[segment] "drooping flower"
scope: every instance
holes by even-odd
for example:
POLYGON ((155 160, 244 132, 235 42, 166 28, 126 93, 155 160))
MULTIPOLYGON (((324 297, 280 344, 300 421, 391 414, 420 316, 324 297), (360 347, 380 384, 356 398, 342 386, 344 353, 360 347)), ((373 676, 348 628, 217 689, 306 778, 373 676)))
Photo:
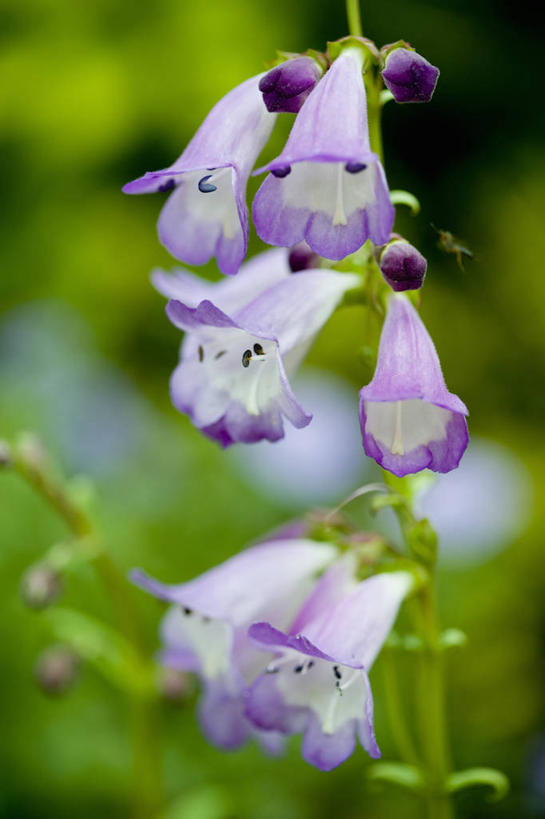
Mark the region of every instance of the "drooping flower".
POLYGON ((398 103, 417 102, 430 102, 436 86, 439 74, 439 69, 431 64, 423 57, 413 50, 402 48, 395 48, 387 55, 384 69, 382 75, 386 85, 398 103))
MULTIPOLYGON (((244 715, 244 694, 246 686, 264 666, 263 656, 248 637, 247 630, 252 622, 265 618, 280 628, 286 627, 309 592, 316 577, 335 557, 336 551, 331 545, 304 539, 278 539, 249 548, 189 582, 177 585, 166 585, 148 576, 139 569, 132 572, 134 582, 155 596, 172 604, 161 625, 161 662, 168 667, 197 673, 203 682, 204 692, 200 705, 200 717, 204 733, 212 743, 226 749, 239 747, 253 730, 244 715)), ((261 738, 266 746, 273 748, 279 738, 273 734, 264 734, 261 738)))
MULTIPOLYGON (((264 439, 275 441, 283 437, 283 416, 296 427, 306 426, 312 418, 298 403, 287 379, 300 364, 317 333, 325 323, 346 291, 360 283, 357 276, 322 270, 304 272, 281 279, 241 306, 231 303, 228 314, 207 298, 194 307, 180 300, 170 300, 167 306, 167 314, 172 322, 187 333, 182 349, 180 362, 171 379, 171 399, 178 410, 189 415, 195 426, 224 446, 237 442, 251 443, 264 439)), ((220 298, 227 298, 228 290, 225 286, 220 298)))
POLYGON ((160 240, 173 256, 188 264, 202 265, 215 255, 219 268, 225 274, 237 273, 247 249, 249 225, 246 192, 247 181, 256 159, 270 135, 276 117, 265 109, 259 87, 260 75, 251 78, 232 90, 216 104, 180 157, 169 167, 160 171, 150 172, 123 187, 124 193, 135 194, 173 190, 159 216, 158 229, 160 240))
POLYGON ((402 239, 397 239, 387 244, 380 254, 379 263, 381 272, 385 280, 395 292, 418 289, 422 286, 427 268, 427 262, 425 258, 414 246, 402 239))
POLYGON ((383 169, 376 155, 370 149, 361 56, 357 49, 347 48, 336 60, 305 102, 297 117, 283 152, 263 169, 271 172, 260 187, 253 204, 253 217, 259 237, 270 244, 290 246, 304 239, 315 252, 329 259, 340 259, 357 250, 369 238, 377 244, 385 244, 390 237, 394 214, 383 169))
POLYGON ((428 468, 437 472, 448 472, 457 466, 467 446, 468 436, 466 417, 468 410, 458 397, 447 390, 435 347, 417 312, 404 295, 393 295, 390 300, 380 342, 377 364, 373 380, 360 391, 360 418, 365 452, 381 466, 396 475, 401 476, 428 468))
POLYGON ((344 556, 324 574, 302 607, 289 631, 283 632, 266 621, 250 626, 249 634, 264 650, 276 652, 276 656, 249 688, 245 713, 258 728, 290 734, 303 732, 302 755, 306 761, 324 771, 330 770, 342 763, 355 750, 356 736, 373 759, 380 756, 373 728, 373 703, 368 673, 396 618, 399 606, 412 585, 411 576, 405 572, 379 574, 358 583, 355 578, 354 563, 351 556, 344 556))
POLYGON ((310 93, 318 82, 323 72, 314 58, 303 56, 288 60, 276 66, 261 78, 259 88, 263 95, 263 100, 269 112, 276 112, 297 113, 310 93))

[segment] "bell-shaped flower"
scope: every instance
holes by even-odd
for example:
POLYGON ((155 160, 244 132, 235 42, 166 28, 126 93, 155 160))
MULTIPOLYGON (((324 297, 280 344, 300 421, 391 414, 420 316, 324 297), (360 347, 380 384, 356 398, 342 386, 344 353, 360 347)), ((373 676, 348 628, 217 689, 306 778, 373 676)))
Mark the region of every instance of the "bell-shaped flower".
POLYGON ((188 264, 202 265, 215 255, 220 270, 227 275, 237 273, 247 249, 249 224, 246 196, 247 181, 256 159, 268 139, 276 118, 265 109, 259 87, 260 75, 246 81, 232 90, 216 104, 180 157, 169 167, 160 171, 150 172, 123 187, 124 193, 135 194, 172 190, 159 218, 158 231, 160 240, 173 256, 188 264))
POLYGON ((395 48, 388 53, 382 75, 385 83, 397 103, 420 102, 429 102, 434 92, 440 71, 434 66, 412 49, 400 48, 395 48))
POLYGON ((269 112, 278 112, 297 113, 321 77, 323 70, 313 58, 305 56, 287 60, 273 68, 260 79, 259 87, 263 95, 263 100, 269 112))
POLYGON ((260 187, 253 204, 253 216, 258 234, 265 241, 273 245, 291 246, 304 239, 313 251, 326 258, 338 260, 357 250, 369 238, 376 244, 385 244, 390 238, 394 215, 383 168, 377 156, 370 150, 365 92, 362 74, 362 59, 357 48, 348 48, 342 52, 310 95, 298 114, 283 152, 263 169, 271 172, 260 187))
POLYGON ((351 556, 346 556, 330 567, 317 584, 302 607, 289 631, 283 632, 269 622, 255 623, 249 630, 250 637, 266 651, 274 651, 277 655, 251 686, 247 694, 246 715, 258 728, 290 734, 303 732, 302 755, 306 761, 324 771, 333 769, 353 753, 357 737, 365 749, 374 759, 380 756, 373 727, 373 703, 368 673, 396 618, 400 604, 412 586, 411 574, 404 572, 378 574, 359 583, 355 578, 355 566, 351 556))
POLYGON ((283 278, 244 304, 226 312, 209 299, 204 299, 195 307, 180 300, 170 300, 167 306, 167 315, 174 324, 187 333, 182 349, 181 360, 171 379, 171 399, 178 410, 189 415, 195 426, 224 446, 237 442, 251 443, 264 439, 275 441, 283 437, 283 416, 298 428, 308 425, 312 417, 299 405, 287 380, 303 359, 315 336, 327 320, 347 290, 359 285, 359 276, 323 270, 310 270, 283 278))
POLYGON ((467 446, 468 436, 466 417, 468 413, 466 406, 458 397, 447 390, 437 353, 430 337, 418 314, 408 299, 402 295, 393 295, 390 300, 387 314, 382 331, 376 368, 373 380, 360 391, 360 418, 364 448, 367 455, 375 459, 380 466, 398 476, 402 476, 428 468, 437 472, 448 472, 457 466, 467 446))
MULTIPOLYGON (((263 543, 242 552, 191 581, 177 585, 164 584, 150 577, 140 570, 133 571, 132 580, 153 595, 172 604, 161 625, 161 662, 168 667, 197 673, 203 681, 204 691, 200 706, 200 717, 204 733, 212 743, 224 748, 238 748, 253 730, 244 715, 244 694, 246 686, 264 666, 264 657, 249 638, 247 633, 250 623, 265 618, 280 628, 286 627, 309 592, 317 576, 335 557, 337 551, 331 545, 304 539, 281 539, 263 543)), ((273 733, 259 738, 271 749, 279 739, 273 733)))

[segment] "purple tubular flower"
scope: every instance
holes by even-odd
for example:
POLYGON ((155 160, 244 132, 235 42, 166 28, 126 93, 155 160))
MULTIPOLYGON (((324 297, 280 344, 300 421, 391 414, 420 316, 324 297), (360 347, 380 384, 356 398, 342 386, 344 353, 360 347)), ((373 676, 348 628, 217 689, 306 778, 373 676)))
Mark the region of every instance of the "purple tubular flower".
POLYGON ((439 472, 448 472, 457 466, 468 444, 467 408, 459 398, 447 390, 435 347, 417 312, 404 295, 394 295, 390 300, 388 311, 381 335, 377 364, 373 380, 360 391, 360 420, 365 452, 385 469, 398 476, 414 473, 426 468, 439 472))
MULTIPOLYGON (((167 306, 167 315, 174 324, 187 333, 182 347, 181 360, 171 379, 171 399, 178 410, 189 415, 195 426, 225 447, 236 442, 252 443, 264 439, 275 441, 283 437, 283 415, 297 428, 306 426, 312 418, 298 403, 287 379, 300 364, 317 333, 325 323, 346 291, 360 282, 357 276, 322 270, 284 277, 244 304, 240 304, 241 288, 237 287, 236 298, 231 301, 229 314, 208 299, 201 300, 196 307, 194 290, 188 303, 171 299, 167 306)), ((221 303, 225 305, 229 295, 225 285, 219 294, 221 303)), ((182 281, 179 277, 171 286, 180 286, 182 281)), ((160 280, 165 293, 164 279, 160 280)))
POLYGON ((188 264, 202 265, 215 255, 219 268, 225 274, 236 274, 247 251, 249 226, 248 211, 245 200, 247 180, 257 157, 270 135, 275 119, 264 107, 259 89, 260 75, 250 79, 233 89, 215 105, 185 150, 172 166, 160 171, 147 173, 142 177, 124 186, 123 191, 130 194, 149 193, 174 189, 159 215, 158 230, 160 240, 173 256, 188 264))
POLYGON ((402 48, 396 48, 387 55, 386 62, 382 75, 386 85, 398 103, 417 102, 430 102, 435 89, 439 74, 439 69, 431 64, 424 58, 414 51, 402 48))
POLYGON ((357 736, 365 749, 374 759, 380 756, 373 728, 373 701, 367 673, 395 621, 400 604, 412 585, 412 577, 405 572, 379 574, 359 583, 355 579, 355 564, 350 556, 338 561, 324 574, 307 599, 289 631, 284 633, 266 621, 250 626, 249 635, 263 650, 276 652, 276 657, 249 688, 246 704, 246 715, 258 728, 290 734, 303 732, 302 755, 306 761, 323 771, 328 771, 336 767, 353 753, 357 736))
POLYGON ((288 60, 270 70, 259 82, 259 88, 263 95, 263 100, 269 112, 275 112, 298 113, 304 102, 319 80, 323 72, 315 60, 309 57, 302 57, 288 60))
POLYGON ((422 286, 427 268, 427 262, 424 256, 410 244, 403 240, 397 240, 388 244, 383 250, 380 257, 380 269, 385 280, 395 292, 418 289, 422 286))
MULTIPOLYGON (((131 577, 134 582, 155 596, 172 604, 161 625, 162 652, 160 661, 168 667, 197 673, 203 681, 204 693, 200 705, 200 717, 204 733, 213 744, 228 749, 239 747, 253 731, 244 714, 244 696, 246 686, 263 666, 263 657, 247 635, 248 626, 256 620, 266 618, 280 628, 286 627, 311 588, 316 575, 334 559, 336 552, 333 546, 304 539, 268 541, 246 550, 191 581, 177 585, 166 585, 148 576, 140 570, 134 570, 131 577)), ((268 749, 273 750, 280 737, 271 732, 261 737, 268 749)))
POLYGON ((369 238, 377 244, 385 244, 390 238, 394 214, 383 169, 376 155, 370 149, 367 122, 366 104, 360 53, 355 49, 345 49, 307 99, 297 117, 282 154, 262 169, 272 171, 260 187, 253 204, 253 217, 259 237, 270 244, 290 246, 304 239, 313 251, 324 257, 338 260, 357 250, 369 238))
POLYGON ((304 270, 318 268, 319 260, 316 254, 312 252, 305 242, 301 242, 290 249, 288 260, 290 269, 294 273, 304 270))

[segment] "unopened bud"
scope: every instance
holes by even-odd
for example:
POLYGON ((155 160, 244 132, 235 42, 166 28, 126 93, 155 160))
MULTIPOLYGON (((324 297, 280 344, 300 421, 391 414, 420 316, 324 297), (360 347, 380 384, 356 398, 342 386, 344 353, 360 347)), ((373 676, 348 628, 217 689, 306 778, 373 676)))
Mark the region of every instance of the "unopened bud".
POLYGON ((383 277, 393 290, 397 292, 418 289, 422 286, 427 268, 427 261, 420 252, 405 240, 394 240, 385 246, 380 256, 379 264, 383 277))
POLYGON ((305 242, 301 242, 291 247, 289 254, 289 265, 293 274, 308 269, 314 269, 319 267, 319 258, 308 246, 305 242))
POLYGON ((42 609, 48 606, 58 597, 62 590, 62 583, 60 575, 52 568, 44 564, 40 565, 38 564, 29 568, 22 577, 20 588, 21 596, 24 602, 29 608, 36 609, 42 609))
POLYGON ((405 48, 396 48, 387 55, 384 69, 382 75, 385 83, 396 101, 400 103, 417 102, 429 102, 434 92, 439 74, 439 70, 416 52, 405 48))
POLYGON ((48 648, 39 656, 35 668, 35 678, 37 683, 45 693, 53 695, 63 695, 76 680, 79 666, 79 658, 71 648, 60 645, 48 648))
POLYGON ((172 703, 179 703, 185 701, 194 690, 194 683, 192 677, 187 673, 171 668, 167 668, 161 667, 158 682, 158 686, 161 697, 166 700, 172 703))
POLYGON ((322 70, 316 61, 309 57, 299 57, 285 61, 271 70, 260 80, 259 88, 263 95, 264 102, 269 112, 278 112, 297 113, 319 80, 322 74, 322 70))

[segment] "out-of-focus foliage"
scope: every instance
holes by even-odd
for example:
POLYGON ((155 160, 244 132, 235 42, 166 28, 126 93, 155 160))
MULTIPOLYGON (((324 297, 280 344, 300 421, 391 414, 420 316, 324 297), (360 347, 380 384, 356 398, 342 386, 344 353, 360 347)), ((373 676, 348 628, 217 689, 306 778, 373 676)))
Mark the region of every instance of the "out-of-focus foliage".
MULTIPOLYGON (((281 474, 273 484, 260 478, 260 470, 205 441, 169 406, 167 381, 177 356, 179 335, 164 318, 163 303, 147 282, 152 266, 174 264, 154 236, 160 197, 123 197, 120 185, 143 172, 170 164, 213 104, 236 83, 261 70, 278 48, 295 52, 346 34, 343 3, 286 2, 158 0, 154 3, 3 0, 0 6, 0 158, 2 185, 0 236, 0 438, 24 428, 38 431, 70 473, 85 472, 96 480, 95 505, 112 553, 124 571, 137 564, 170 582, 194 575, 302 509, 312 500, 275 491, 290 461, 269 464, 281 474)), ((526 3, 396 0, 386 4, 369 0, 363 6, 364 31, 380 44, 404 37, 441 70, 437 93, 429 106, 386 106, 384 118, 386 165, 391 187, 412 190, 423 204, 418 219, 401 207, 397 227, 430 259, 422 313, 440 352, 449 386, 471 407, 471 432, 508 449, 517 467, 506 475, 501 491, 523 492, 523 516, 481 561, 445 561, 440 577, 443 623, 466 630, 469 645, 452 651, 448 661, 450 720, 456 769, 485 763, 506 771, 514 783, 511 795, 500 805, 488 806, 479 790, 458 797, 463 817, 535 817, 545 815, 544 634, 544 479, 545 279, 540 271, 544 257, 545 161, 541 145, 542 103, 535 89, 543 48, 535 18, 526 3), (464 238, 476 256, 463 273, 439 248, 431 222, 464 238)), ((52 641, 46 617, 23 608, 18 590, 21 573, 67 533, 42 502, 12 476, 0 476, 0 604, 1 674, 0 815, 8 817, 126 817, 131 783, 125 707, 121 696, 84 663, 74 688, 61 699, 46 699, 33 684, 34 659, 52 641)), ((284 758, 272 761, 251 747, 231 756, 209 749, 196 728, 192 697, 182 708, 165 704, 162 715, 170 819, 321 819, 370 816, 419 817, 419 804, 395 790, 386 795, 364 784, 365 757, 361 751, 334 773, 323 775, 302 763, 295 740, 284 758)), ((311 365, 343 375, 342 402, 352 390, 355 416, 357 389, 370 375, 359 350, 366 342, 360 309, 352 308, 332 320, 310 356, 311 365)), ((91 569, 79 565, 69 575, 61 605, 108 618, 112 609, 91 569)), ((378 736, 386 759, 395 755, 382 700, 380 660, 372 676, 378 711, 378 736)), ((331 464, 315 499, 337 501, 344 489, 331 464)), ((162 606, 142 596, 151 654, 162 606)), ((277 127, 265 155, 279 151, 290 121, 288 116, 277 127)), ((468 489, 457 494, 460 519, 472 513, 468 489)), ((360 481, 370 472, 361 451, 361 471, 360 481)), ((309 460, 321 441, 309 438, 309 460)), ((494 514, 494 492, 482 494, 494 514)), ((261 246, 253 234, 250 253, 261 246)), ((410 657, 402 665, 409 681, 410 657)))

